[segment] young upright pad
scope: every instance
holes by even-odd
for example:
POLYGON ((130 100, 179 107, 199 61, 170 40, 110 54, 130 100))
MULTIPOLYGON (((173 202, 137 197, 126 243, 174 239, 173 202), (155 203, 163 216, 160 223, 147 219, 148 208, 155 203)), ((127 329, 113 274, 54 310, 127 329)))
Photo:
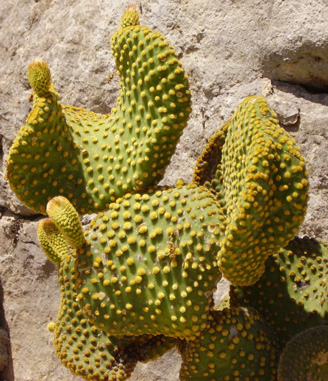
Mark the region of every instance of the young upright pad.
POLYGON ((186 73, 182 67, 173 48, 162 34, 136 24, 140 18, 132 7, 123 17, 120 29, 111 37, 111 47, 120 81, 120 90, 116 105, 108 115, 100 115, 84 109, 67 105, 62 105, 51 81, 50 70, 45 62, 35 62, 30 65, 28 77, 33 88, 34 104, 25 124, 21 129, 10 150, 7 162, 6 175, 12 190, 23 203, 35 211, 45 214, 47 201, 58 195, 66 196, 76 208, 79 214, 91 213, 106 209, 110 202, 130 191, 139 190, 158 183, 171 159, 183 129, 186 125, 191 109, 189 85, 186 73))
POLYGON ((254 284, 263 274, 265 260, 281 247, 285 246, 295 236, 304 217, 307 203, 307 194, 308 184, 304 158, 300 155, 300 150, 288 133, 280 127, 275 112, 268 106, 267 102, 263 97, 253 96, 245 99, 235 113, 227 129, 223 146, 221 163, 216 174, 216 178, 222 180, 220 187, 220 196, 223 200, 226 216, 224 237, 220 243, 221 248, 218 254, 218 263, 221 271, 232 284, 243 286, 254 284))
POLYGON ((77 212, 69 200, 62 196, 57 196, 50 200, 47 205, 47 213, 64 237, 68 245, 72 246, 74 248, 78 248, 82 246, 84 242, 84 235, 80 218, 77 212))
POLYGON ((37 230, 38 239, 42 249, 48 258, 54 263, 59 264, 65 254, 66 255, 68 252, 68 248, 67 243, 63 235, 53 221, 49 219, 43 219, 38 223, 37 230))

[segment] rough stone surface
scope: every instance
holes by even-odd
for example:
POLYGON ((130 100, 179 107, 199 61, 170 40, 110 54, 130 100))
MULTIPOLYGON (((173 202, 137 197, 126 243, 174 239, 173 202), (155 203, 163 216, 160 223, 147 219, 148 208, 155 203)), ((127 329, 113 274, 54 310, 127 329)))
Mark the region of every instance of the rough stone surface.
MULTIPOLYGON (((173 184, 177 178, 191 179, 193 165, 210 135, 230 117, 241 100, 247 95, 264 94, 276 110, 282 124, 296 140, 306 158, 310 177, 310 198, 308 212, 301 232, 328 242, 328 93, 327 67, 328 63, 328 32, 327 23, 328 3, 324 0, 312 2, 305 0, 189 0, 138 0, 142 23, 162 32, 176 49, 190 78, 193 101, 192 116, 162 183, 173 184)), ((29 102, 30 89, 25 74, 29 62, 36 58, 45 59, 51 67, 53 79, 64 102, 103 113, 108 112, 115 103, 118 87, 117 78, 107 84, 107 79, 114 71, 114 62, 109 49, 109 37, 116 29, 123 10, 130 1, 98 0, 7 0, 0 3, 0 164, 3 165, 10 146, 19 128, 24 122, 31 106, 29 102)), ((1 325, 9 330, 11 359, 1 378, 8 381, 78 380, 60 364, 53 351, 51 334, 46 329, 48 322, 56 318, 60 295, 58 289, 56 268, 45 258, 40 249, 35 234, 36 216, 20 204, 0 175, 0 273, 3 295, 4 314, 1 325)), ((177 381, 180 363, 179 356, 174 350, 154 363, 139 364, 130 380, 177 381)))
POLYGON ((6 367, 8 366, 9 360, 9 338, 8 333, 4 328, 0 328, 0 371, 1 371, 6 367))

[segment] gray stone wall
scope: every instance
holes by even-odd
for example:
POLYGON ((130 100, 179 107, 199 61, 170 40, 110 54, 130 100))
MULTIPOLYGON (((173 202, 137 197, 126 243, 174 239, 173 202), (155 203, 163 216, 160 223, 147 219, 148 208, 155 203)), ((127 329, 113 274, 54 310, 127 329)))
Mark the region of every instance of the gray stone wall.
MULTIPOLYGON (((309 1, 305 0, 139 0, 137 4, 141 13, 141 23, 162 32, 174 46, 190 79, 193 104, 192 116, 162 183, 171 185, 179 178, 190 180, 195 162, 211 134, 231 117, 236 107, 245 96, 257 94, 266 96, 270 104, 277 112, 281 123, 297 141, 306 160, 310 176, 310 198, 308 210, 301 232, 327 242, 328 238, 328 32, 327 24, 328 4, 325 0, 309 1)), ((116 29, 123 11, 130 2, 125 0, 5 0, 0 3, 0 161, 2 170, 10 146, 18 130, 25 120, 31 105, 29 101, 30 89, 26 77, 28 63, 37 58, 47 61, 52 71, 52 75, 63 102, 87 108, 99 113, 107 113, 115 103, 118 89, 118 79, 107 83, 107 79, 114 71, 114 61, 109 48, 109 38, 116 29)), ((9 362, 2 373, 2 379, 8 381, 71 381, 78 379, 62 366, 54 354, 51 335, 47 330, 47 324, 56 318, 60 295, 57 282, 56 267, 46 259, 39 247, 36 237, 36 223, 39 218, 17 201, 1 175, 0 180, 0 272, 3 312, 0 316, 0 323, 9 333, 9 362)), ((178 380, 180 358, 173 350, 155 363, 138 366, 130 380, 178 380)), ((0 348, 7 348, 2 340, 0 348)))

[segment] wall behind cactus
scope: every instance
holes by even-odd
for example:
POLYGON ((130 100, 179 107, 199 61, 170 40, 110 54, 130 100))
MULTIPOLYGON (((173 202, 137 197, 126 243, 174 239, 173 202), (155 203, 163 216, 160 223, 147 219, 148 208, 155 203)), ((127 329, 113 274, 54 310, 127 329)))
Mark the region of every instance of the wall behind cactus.
MULTIPOLYGON (((265 95, 278 114, 281 125, 294 136, 307 160, 311 186, 309 208, 301 233, 328 241, 328 34, 327 19, 328 5, 325 0, 310 1, 306 0, 140 0, 136 2, 141 14, 141 23, 162 32, 174 46, 190 78, 193 101, 192 117, 163 180, 164 184, 172 184, 179 178, 190 180, 194 163, 210 135, 227 120, 244 97, 253 94, 265 95)), ((107 79, 115 70, 109 47, 109 38, 116 29, 123 10, 130 2, 123 0, 4 0, 0 6, 0 159, 2 167, 12 141, 31 108, 29 87, 25 73, 29 62, 36 58, 46 60, 51 68, 54 81, 63 101, 98 112, 107 113, 115 103, 118 87, 117 77, 108 84, 107 79)), ((51 335, 47 330, 47 324, 56 317, 60 298, 55 266, 46 259, 39 247, 35 232, 37 216, 18 203, 0 175, 0 291, 3 295, 0 325, 8 329, 10 337, 8 366, 3 370, 2 379, 7 381, 78 380, 62 367, 54 354, 51 335)), ((138 366, 130 380, 178 380, 179 356, 173 351, 155 363, 138 366)))

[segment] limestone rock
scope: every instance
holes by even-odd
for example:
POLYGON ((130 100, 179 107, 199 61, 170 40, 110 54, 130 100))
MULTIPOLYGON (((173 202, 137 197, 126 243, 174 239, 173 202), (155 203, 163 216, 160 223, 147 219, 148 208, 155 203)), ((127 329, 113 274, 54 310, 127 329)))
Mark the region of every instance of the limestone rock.
POLYGON ((8 349, 9 345, 9 337, 7 332, 4 328, 0 328, 0 371, 1 371, 6 367, 8 366, 9 360, 9 353, 8 349))
POLYGON ((328 88, 328 77, 327 73, 328 63, 328 50, 326 22, 325 12, 327 5, 324 1, 319 1, 315 3, 290 1, 283 4, 279 1, 273 1, 270 10, 271 18, 271 22, 265 37, 263 47, 263 65, 264 75, 274 80, 278 80, 290 83, 300 84, 309 89, 314 91, 327 92, 328 88))
POLYGON ((5 320, 8 326, 10 335, 10 351, 12 360, 3 372, 3 379, 9 381, 16 380, 27 381, 44 380, 48 379, 56 381, 63 380, 71 381, 79 378, 72 376, 68 370, 61 365, 54 353, 52 342, 52 335, 47 329, 48 323, 57 317, 60 299, 60 291, 58 286, 56 266, 47 259, 39 247, 36 235, 36 222, 28 222, 21 219, 10 217, 3 217, 1 221, 0 236, 1 255, 0 260, 0 276, 4 293, 3 307, 5 320))

